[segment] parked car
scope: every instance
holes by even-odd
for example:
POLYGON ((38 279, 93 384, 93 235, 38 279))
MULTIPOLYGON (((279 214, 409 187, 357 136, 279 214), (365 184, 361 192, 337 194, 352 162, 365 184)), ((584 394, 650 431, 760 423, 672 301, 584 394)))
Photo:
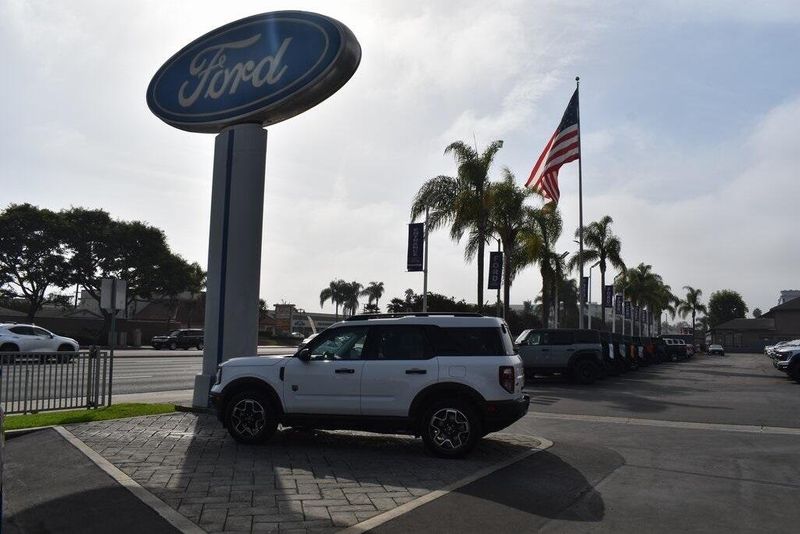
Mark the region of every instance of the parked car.
POLYGON ((597 331, 570 329, 530 329, 522 332, 516 339, 516 345, 528 375, 561 373, 569 376, 581 384, 590 384, 602 377, 604 370, 603 348, 597 331))
POLYGON ((204 331, 201 329, 180 329, 173 331, 167 335, 163 336, 154 336, 151 340, 152 347, 157 350, 164 349, 175 350, 179 348, 184 349, 188 349, 194 347, 200 350, 204 349, 204 331))
POLYGON ((606 373, 613 376, 616 376, 627 371, 627 368, 624 364, 619 354, 615 339, 615 335, 609 332, 599 332, 601 338, 601 342, 606 373))
POLYGON ((667 337, 662 337, 661 339, 667 360, 673 361, 673 362, 686 359, 688 355, 685 341, 679 339, 667 337))
POLYGON ((800 382, 800 346, 796 345, 787 345, 777 351, 776 357, 773 361, 773 365, 779 370, 788 374, 793 379, 798 382, 800 382))
MULTIPOLYGON (((38 357, 41 362, 49 360, 60 362, 69 362, 73 360, 76 354, 65 354, 79 351, 79 343, 74 339, 57 335, 45 329, 32 324, 2 323, 0 327, 0 353, 64 353, 55 355, 43 355, 38 357)), ((22 358, 28 358, 23 354, 18 355, 3 355, 3 361, 12 362, 22 358)))
POLYGON ((216 381, 211 390, 211 399, 224 426, 236 441, 250 444, 263 442, 275 433, 277 425, 332 429, 353 429, 421 436, 427 449, 435 455, 449 458, 463 456, 471 450, 482 436, 503 429, 527 413, 530 398, 522 393, 524 374, 522 361, 514 349, 507 325, 501 319, 473 314, 421 314, 356 315, 329 327, 293 355, 240 357, 229 360, 219 366, 216 381))
POLYGON ((719 344, 713 344, 708 346, 708 348, 706 352, 708 356, 717 354, 721 356, 725 356, 725 352, 723 347, 719 344))

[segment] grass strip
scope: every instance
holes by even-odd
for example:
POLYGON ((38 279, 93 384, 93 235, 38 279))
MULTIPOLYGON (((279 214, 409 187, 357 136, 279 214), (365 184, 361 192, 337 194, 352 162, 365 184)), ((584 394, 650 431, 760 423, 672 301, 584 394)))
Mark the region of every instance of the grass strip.
POLYGON ((71 424, 158 414, 170 413, 176 411, 174 404, 155 403, 151 404, 141 403, 123 403, 91 410, 87 409, 47 412, 42 412, 34 414, 16 415, 10 415, 5 418, 5 430, 17 430, 42 426, 71 424))

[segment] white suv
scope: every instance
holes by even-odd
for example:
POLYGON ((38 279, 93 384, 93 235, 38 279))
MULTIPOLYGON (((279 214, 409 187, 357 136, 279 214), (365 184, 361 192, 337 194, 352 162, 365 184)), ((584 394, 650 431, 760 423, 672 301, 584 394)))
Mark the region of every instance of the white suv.
MULTIPOLYGON (((53 352, 76 352, 80 349, 78 342, 74 339, 57 335, 37 326, 29 324, 6 323, 0 325, 0 352, 46 353, 53 352)), ((67 361, 72 359, 73 355, 64 355, 64 358, 58 358, 58 361, 67 361)))
POLYGON ((429 314, 357 315, 328 328, 293 355, 233 358, 220 365, 211 398, 224 425, 238 442, 261 443, 275 432, 278 425, 307 428, 360 430, 421 436, 426 446, 432 453, 442 457, 459 457, 471 450, 482 436, 505 428, 527 413, 530 398, 522 394, 524 375, 522 361, 514 349, 507 325, 500 319, 472 314, 429 314))

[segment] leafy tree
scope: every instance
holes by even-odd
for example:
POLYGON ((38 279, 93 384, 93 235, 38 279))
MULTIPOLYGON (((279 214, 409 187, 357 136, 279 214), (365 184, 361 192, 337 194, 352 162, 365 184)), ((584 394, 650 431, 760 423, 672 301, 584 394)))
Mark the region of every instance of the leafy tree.
POLYGON ((699 301, 702 294, 702 290, 694 288, 690 286, 684 286, 684 290, 687 291, 685 299, 679 302, 678 311, 682 318, 691 313, 692 321, 692 332, 694 335, 695 329, 697 312, 708 313, 707 307, 699 301))
MULTIPOLYGON (((584 228, 583 237, 584 247, 582 257, 578 251, 569 261, 569 269, 579 271, 581 262, 585 265, 597 261, 601 275, 601 290, 605 292, 607 264, 609 263, 616 269, 623 272, 627 269, 621 257, 621 241, 611 230, 612 218, 607 215, 597 221, 591 222, 584 228)), ((575 233, 576 238, 580 238, 579 228, 575 233)))
POLYGON ((762 314, 762 312, 759 308, 755 308, 752 313, 753 317, 756 318, 760 318, 762 314))
POLYGON ((191 303, 187 319, 187 327, 192 328, 192 319, 198 307, 203 304, 202 299, 197 298, 206 287, 207 277, 207 272, 196 262, 189 264, 189 269, 186 290, 190 293, 191 303))
MULTIPOLYGON (((428 312, 475 312, 477 307, 467 303, 463 300, 457 301, 453 297, 449 297, 433 292, 428 292, 428 312)), ((390 313, 421 312, 423 303, 423 294, 417 294, 412 290, 408 289, 405 294, 405 298, 393 298, 387 308, 390 313)))
POLYGON ((370 314, 375 314, 380 313, 380 308, 375 304, 368 303, 363 306, 363 313, 370 314))
POLYGON ((709 321, 712 327, 736 318, 744 318, 749 309, 739 293, 732 290, 725 289, 713 292, 709 300, 708 311, 709 321))
POLYGON ((46 293, 51 287, 62 288, 68 285, 69 266, 65 257, 64 239, 68 234, 64 230, 63 220, 59 214, 27 204, 11 205, 0 213, 0 275, 0 285, 6 284, 6 297, 22 297, 27 303, 27 320, 31 323, 46 300, 46 293))
MULTIPOLYGON (((127 306, 138 299, 149 299, 165 289, 170 281, 161 279, 168 271, 161 266, 172 263, 173 257, 162 230, 138 221, 129 222, 113 220, 106 211, 97 209, 73 208, 63 212, 65 243, 70 271, 67 283, 80 285, 95 300, 100 300, 101 279, 113 277, 127 282, 127 306)), ((110 324, 111 314, 102 310, 104 321, 104 336, 110 324)))
POLYGON ((440 175, 425 182, 416 194, 412 204, 411 213, 412 222, 416 220, 429 211, 428 224, 431 231, 450 224, 450 237, 458 242, 468 233, 474 236, 475 247, 466 247, 465 260, 470 261, 477 256, 477 295, 478 309, 482 308, 484 285, 484 252, 488 234, 488 190, 490 181, 488 176, 489 170, 496 154, 503 145, 503 141, 493 141, 481 154, 463 141, 455 141, 446 147, 445 154, 452 153, 458 166, 456 178, 440 175))
POLYGON ((165 303, 168 309, 167 322, 167 330, 180 305, 180 294, 188 290, 193 281, 193 271, 193 267, 180 256, 175 254, 170 254, 162 258, 156 269, 157 283, 153 290, 159 295, 161 302, 165 303))
POLYGON ((496 234, 502 243, 503 253, 503 295, 504 317, 508 317, 509 311, 510 288, 516 275, 526 263, 522 249, 522 243, 518 236, 525 228, 530 226, 535 213, 535 209, 525 204, 525 200, 534 195, 534 191, 515 185, 515 176, 505 167, 503 181, 491 183, 489 187, 489 196, 491 200, 488 212, 488 220, 490 232, 496 234))
POLYGON ((376 282, 372 281, 360 294, 362 296, 366 296, 368 299, 368 305, 372 305, 373 300, 375 302, 375 306, 377 310, 375 313, 379 312, 379 299, 383 296, 384 292, 384 282, 376 282))

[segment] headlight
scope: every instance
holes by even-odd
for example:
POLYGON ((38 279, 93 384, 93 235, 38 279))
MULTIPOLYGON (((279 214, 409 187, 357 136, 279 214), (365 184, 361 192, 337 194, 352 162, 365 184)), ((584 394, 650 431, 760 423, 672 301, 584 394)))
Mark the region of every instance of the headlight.
POLYGON ((222 375, 222 366, 218 366, 216 373, 215 384, 216 385, 220 384, 221 383, 222 375))

